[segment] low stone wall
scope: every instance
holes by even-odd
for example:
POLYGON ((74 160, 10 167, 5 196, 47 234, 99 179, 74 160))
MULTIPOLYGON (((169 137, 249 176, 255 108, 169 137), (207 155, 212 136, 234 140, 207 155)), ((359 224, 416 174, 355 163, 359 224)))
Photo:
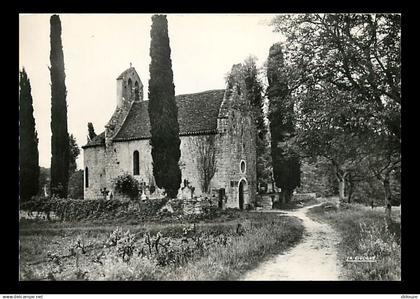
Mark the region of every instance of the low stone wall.
POLYGON ((202 214, 204 209, 212 207, 212 206, 217 207, 218 205, 217 199, 213 198, 201 197, 195 197, 193 198, 184 200, 183 205, 183 212, 185 215, 196 214, 202 214))
POLYGON ((273 205, 273 203, 280 201, 280 194, 278 193, 268 193, 266 194, 261 194, 257 195, 257 207, 264 209, 272 209, 273 205))
MULTIPOLYGON (((30 211, 20 210, 19 213, 19 219, 29 219, 44 220, 48 220, 48 217, 46 213, 44 212, 30 211)), ((49 216, 51 220, 58 220, 59 218, 53 211, 51 212, 50 212, 49 216)))

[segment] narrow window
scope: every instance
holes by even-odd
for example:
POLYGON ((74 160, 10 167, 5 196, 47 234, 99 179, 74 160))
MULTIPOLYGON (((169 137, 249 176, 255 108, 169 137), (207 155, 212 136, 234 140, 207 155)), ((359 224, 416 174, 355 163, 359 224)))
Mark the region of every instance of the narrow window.
POLYGON ((134 98, 135 96, 134 100, 136 101, 139 101, 140 100, 139 89, 139 84, 136 80, 135 84, 134 93, 135 93, 134 98))
POLYGON ((127 87, 128 85, 127 98, 130 99, 131 99, 132 95, 132 83, 131 79, 128 80, 128 84, 127 87))
POLYGON ((85 170, 85 187, 88 188, 89 186, 89 176, 88 167, 86 167, 85 170))
POLYGON ((245 173, 246 168, 246 164, 244 160, 242 160, 240 164, 240 169, 241 173, 245 173))
POLYGON ((138 151, 134 151, 133 156, 133 175, 139 175, 139 153, 138 151))

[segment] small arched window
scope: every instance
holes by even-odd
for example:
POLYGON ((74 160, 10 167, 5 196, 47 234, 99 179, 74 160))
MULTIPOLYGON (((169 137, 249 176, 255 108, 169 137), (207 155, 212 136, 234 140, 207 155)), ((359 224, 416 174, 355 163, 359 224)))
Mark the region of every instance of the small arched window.
POLYGON ((139 84, 137 80, 134 85, 134 99, 135 101, 139 101, 140 97, 139 92, 139 84))
POLYGON ((128 79, 127 88, 128 88, 127 93, 128 98, 131 98, 132 92, 132 80, 130 79, 128 79))
POLYGON ((88 188, 89 186, 89 174, 88 167, 86 167, 85 170, 85 187, 88 188))
POLYGON ((139 153, 136 149, 136 151, 134 151, 133 156, 133 175, 139 175, 139 153))
POLYGON ((242 160, 240 164, 240 169, 241 173, 245 173, 246 169, 246 164, 244 160, 242 160))

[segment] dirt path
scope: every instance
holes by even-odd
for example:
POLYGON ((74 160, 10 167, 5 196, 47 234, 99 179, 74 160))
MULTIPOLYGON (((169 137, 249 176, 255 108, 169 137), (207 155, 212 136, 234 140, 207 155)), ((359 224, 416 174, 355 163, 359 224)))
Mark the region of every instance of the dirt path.
POLYGON ((308 210, 313 207, 320 205, 322 203, 310 206, 291 211, 280 211, 288 215, 297 217, 303 221, 305 229, 302 241, 297 245, 288 251, 278 255, 259 265, 257 268, 246 273, 242 280, 339 280, 339 268, 337 260, 337 252, 336 248, 339 238, 336 232, 327 224, 317 222, 312 220, 306 215, 308 210))

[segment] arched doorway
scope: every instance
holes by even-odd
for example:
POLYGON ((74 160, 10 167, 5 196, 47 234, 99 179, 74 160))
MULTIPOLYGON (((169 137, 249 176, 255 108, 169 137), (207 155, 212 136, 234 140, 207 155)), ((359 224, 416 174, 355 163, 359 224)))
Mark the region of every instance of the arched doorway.
POLYGON ((245 199, 245 195, 247 192, 247 184, 245 180, 241 180, 239 184, 239 209, 243 210, 244 208, 245 199))

